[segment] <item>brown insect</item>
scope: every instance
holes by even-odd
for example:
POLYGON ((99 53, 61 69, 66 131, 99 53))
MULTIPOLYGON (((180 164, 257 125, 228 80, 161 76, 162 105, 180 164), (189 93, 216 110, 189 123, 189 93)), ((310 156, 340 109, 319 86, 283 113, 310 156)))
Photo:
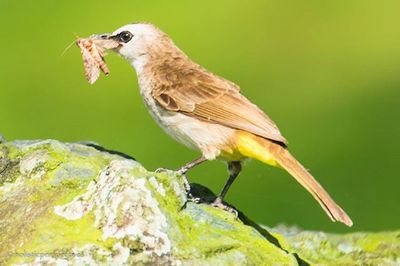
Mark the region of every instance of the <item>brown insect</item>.
POLYGON ((100 69, 107 76, 110 72, 104 58, 106 54, 105 49, 111 49, 116 47, 120 44, 112 40, 98 38, 98 36, 93 36, 88 38, 81 38, 77 39, 76 44, 80 48, 82 56, 86 78, 89 83, 92 84, 97 80, 100 74, 100 69))

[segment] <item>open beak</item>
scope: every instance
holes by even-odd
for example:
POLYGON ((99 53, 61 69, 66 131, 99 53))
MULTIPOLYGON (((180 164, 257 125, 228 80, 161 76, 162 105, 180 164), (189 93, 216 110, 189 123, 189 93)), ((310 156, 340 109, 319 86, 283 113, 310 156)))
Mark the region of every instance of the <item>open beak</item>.
POLYGON ((111 36, 111 34, 109 33, 105 33, 101 34, 94 34, 90 36, 90 38, 98 40, 106 40, 110 38, 111 36))
POLYGON ((110 35, 112 34, 105 33, 103 34, 95 34, 89 37, 97 44, 95 45, 97 45, 104 49, 112 50, 117 48, 120 47, 120 44, 117 40, 116 42, 115 36, 110 35))

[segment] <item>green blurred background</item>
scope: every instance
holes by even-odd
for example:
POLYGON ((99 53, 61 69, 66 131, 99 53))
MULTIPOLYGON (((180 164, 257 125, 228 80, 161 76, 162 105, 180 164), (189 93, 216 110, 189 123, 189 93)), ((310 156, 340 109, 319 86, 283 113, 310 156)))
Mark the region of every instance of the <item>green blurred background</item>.
MULTIPOLYGON (((129 64, 115 55, 108 56, 107 61, 112 73, 107 79, 103 75, 96 84, 90 87, 84 78, 81 58, 77 47, 73 46, 62 56, 63 51, 75 38, 74 34, 81 36, 112 31, 125 24, 137 21, 152 22, 168 33, 190 57, 210 70, 239 84, 243 93, 256 103, 274 119, 290 143, 291 150, 311 171, 351 216, 355 224, 351 229, 331 222, 310 195, 282 170, 271 168, 254 161, 246 163, 244 170, 227 195, 227 200, 258 222, 273 226, 279 223, 296 224, 306 229, 345 232, 353 230, 388 230, 400 227, 400 177, 397 167, 400 163, 400 75, 400 1, 264 1, 108 1, 0 0, 1 59, 0 64, 0 131, 8 140, 52 138, 71 142, 85 140, 95 141, 108 148, 118 150, 134 156, 150 170, 160 167, 177 168, 199 155, 170 139, 152 120, 140 99, 135 73, 129 64)), ((220 162, 210 162, 200 166, 189 174, 190 180, 207 186, 218 193, 226 179, 225 165, 220 162)))

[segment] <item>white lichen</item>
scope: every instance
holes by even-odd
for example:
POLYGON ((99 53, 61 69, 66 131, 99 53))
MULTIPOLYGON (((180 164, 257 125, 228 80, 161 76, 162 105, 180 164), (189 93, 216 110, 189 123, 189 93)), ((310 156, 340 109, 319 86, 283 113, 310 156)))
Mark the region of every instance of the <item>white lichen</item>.
POLYGON ((24 185, 25 181, 25 178, 21 176, 20 176, 13 182, 6 182, 0 186, 0 193, 5 197, 12 195, 12 191, 19 189, 20 187, 24 185))
POLYGON ((123 247, 121 243, 117 242, 113 247, 113 252, 100 247, 94 245, 88 244, 81 247, 75 247, 70 251, 61 252, 43 253, 31 253, 36 257, 32 262, 28 263, 12 264, 15 266, 31 266, 48 265, 63 266, 74 265, 97 266, 100 264, 98 262, 99 260, 103 261, 104 265, 125 265, 128 260, 130 253, 129 248, 123 247))
MULTIPOLYGON (((108 238, 127 239, 134 241, 138 241, 144 245, 144 252, 153 253, 160 255, 169 253, 171 249, 171 244, 166 232, 168 224, 165 216, 161 211, 156 200, 152 195, 148 188, 149 180, 144 177, 133 177, 129 172, 134 168, 141 167, 137 162, 129 160, 114 160, 104 170, 100 172, 97 182, 91 182, 86 193, 77 197, 68 204, 61 206, 56 206, 54 210, 56 214, 70 220, 75 220, 81 218, 90 211, 93 210, 96 219, 95 226, 101 228, 103 233, 103 241, 108 238)), ((158 187, 157 191, 165 194, 165 189, 158 187)), ((126 249, 125 251, 120 254, 126 254, 126 249)))
POLYGON ((72 265, 66 259, 62 259, 45 256, 39 256, 35 258, 33 262, 27 263, 17 263, 12 265, 15 266, 41 266, 45 265, 60 266, 65 266, 72 265))
MULTIPOLYGON (((92 209, 93 205, 88 202, 84 198, 87 194, 83 195, 85 196, 80 196, 76 197, 73 201, 65 205, 59 206, 55 206, 54 208, 54 212, 58 215, 63 217, 69 220, 74 220, 82 218, 86 213, 92 209)), ((89 188, 90 186, 95 182, 93 182, 89 184, 89 188)))
POLYGON ((187 194, 183 187, 177 182, 178 181, 173 180, 170 185, 170 187, 171 185, 174 192, 182 204, 186 202, 187 200, 187 194))
POLYGON ((49 156, 47 152, 42 150, 40 150, 29 154, 21 159, 20 166, 20 173, 33 179, 40 179, 46 173, 45 169, 40 169, 36 171, 39 167, 43 166, 49 158, 49 156))
POLYGON ((113 246, 114 254, 113 259, 113 263, 116 265, 122 265, 122 264, 127 262, 129 258, 130 254, 130 250, 128 247, 124 247, 120 242, 118 242, 113 246))
POLYGON ((154 176, 149 179, 150 184, 155 188, 157 192, 161 194, 163 196, 167 195, 166 194, 165 188, 164 188, 163 184, 158 182, 154 176))
POLYGON ((353 252, 354 249, 353 249, 352 245, 351 245, 347 243, 340 243, 337 247, 339 251, 345 254, 349 254, 349 253, 353 252))

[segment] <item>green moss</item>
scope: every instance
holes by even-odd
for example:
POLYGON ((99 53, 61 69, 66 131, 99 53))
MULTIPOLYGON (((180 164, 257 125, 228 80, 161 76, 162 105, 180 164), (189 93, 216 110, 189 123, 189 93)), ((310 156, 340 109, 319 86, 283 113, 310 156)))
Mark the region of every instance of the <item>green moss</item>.
MULTIPOLYGON (((35 234, 40 236, 41 224, 51 223, 43 228, 53 228, 49 225, 57 226, 61 219, 65 219, 59 216, 57 221, 50 215, 53 211, 53 206, 60 204, 64 204, 70 201, 76 196, 85 192, 87 185, 107 163, 110 159, 106 156, 102 156, 94 152, 99 157, 103 157, 99 161, 95 158, 80 156, 71 152, 65 147, 60 149, 60 145, 51 142, 37 145, 32 148, 18 148, 11 143, 1 144, 0 146, 3 151, 7 148, 7 172, 4 172, 8 182, 11 177, 15 179, 21 176, 18 164, 12 164, 13 160, 20 160, 29 156, 34 158, 35 154, 39 156, 46 154, 47 158, 45 162, 32 169, 31 175, 39 171, 44 171, 45 175, 38 179, 24 178, 21 184, 12 188, 6 200, 1 203, 0 215, 5 216, 10 223, 1 223, 0 228, 2 232, 9 232, 1 235, 0 254, 6 254, 3 252, 16 252, 16 247, 20 245, 25 249, 28 247, 25 243, 38 243, 33 240, 35 234), (70 171, 65 171, 65 177, 57 185, 53 181, 58 170, 63 170, 66 161, 70 164, 87 166, 91 168, 94 176, 83 179, 75 175, 70 171), (19 230, 22 234, 17 234, 19 230)), ((59 227, 68 226, 65 224, 61 224, 59 227)), ((83 229, 80 235, 85 236, 83 229)), ((85 228, 85 223, 81 225, 85 228)), ((62 232, 66 230, 62 230, 57 233, 62 232)), ((3 262, 0 258, 0 264, 3 262)), ((73 233, 70 229, 68 232, 73 233)))
MULTIPOLYGON (((183 188, 183 183, 181 178, 177 178, 176 174, 172 172, 168 173, 151 173, 150 177, 155 177, 156 181, 162 185, 166 192, 170 196, 166 197, 161 195, 155 191, 154 187, 150 186, 149 187, 153 192, 153 196, 156 197, 159 203, 162 204, 162 207, 167 210, 167 213, 175 213, 181 209, 185 203, 177 196, 173 186, 173 182, 178 182, 179 186, 183 188)), ((186 194, 185 197, 186 200, 186 194)))
POLYGON ((390 232, 392 233, 382 233, 376 234, 372 233, 362 236, 361 234, 359 237, 355 237, 355 243, 363 250, 370 252, 380 252, 384 253, 390 250, 387 246, 392 245, 397 243, 400 249, 399 241, 400 237, 400 232, 398 233, 390 232), (384 236, 385 238, 385 242, 382 242, 382 237, 384 236))
MULTIPOLYGON (((397 265, 400 252, 400 232, 366 233, 356 233, 341 235, 330 234, 318 232, 300 232, 296 233, 291 233, 285 237, 290 244, 286 249, 297 253, 312 264, 329 265, 363 265, 397 265)), ((285 234, 285 230, 280 232, 285 234)))
POLYGON ((20 247, 24 247, 25 244, 30 242, 32 236, 36 230, 33 226, 36 220, 41 218, 51 208, 51 204, 54 198, 58 196, 57 191, 47 191, 34 188, 36 187, 28 186, 14 190, 12 196, 5 198, 7 199, 0 204, 0 213, 1 217, 7 217, 0 225, 0 229, 3 233, 0 236, 0 265, 2 261, 1 258, 10 252, 16 252, 16 249, 20 247))
POLYGON ((130 249, 130 253, 133 254, 137 254, 143 251, 145 248, 144 244, 142 243, 138 240, 132 240, 128 238, 123 238, 121 242, 123 246, 127 247, 130 249))
POLYGON ((175 217, 178 224, 173 239, 181 239, 176 244, 179 251, 177 256, 182 259, 186 259, 196 257, 192 254, 198 254, 199 257, 210 258, 227 251, 234 251, 239 252, 248 258, 255 265, 262 265, 265 261, 267 256, 272 261, 285 265, 297 265, 294 257, 267 241, 253 229, 245 225, 238 220, 231 214, 221 210, 202 204, 197 206, 190 203, 188 209, 183 211, 175 217), (198 212, 202 213, 193 216, 193 212, 198 212), (199 217, 194 221, 192 217, 199 217), (200 208, 200 210, 195 209, 200 208))
MULTIPOLYGON (((394 265, 400 253, 400 232, 376 233, 363 233, 344 235, 335 235, 311 232, 273 231, 268 228, 262 228, 242 215, 240 220, 230 213, 206 204, 197 204, 187 201, 182 178, 173 172, 153 173, 146 171, 141 165, 123 161, 122 157, 98 151, 90 147, 74 144, 64 144, 54 141, 44 142, 24 142, 0 144, 0 170, 9 169, 2 172, 2 178, 21 181, 7 186, 0 202, 0 217, 5 217, 0 224, 0 264, 28 262, 34 258, 10 256, 8 252, 53 253, 71 252, 73 248, 84 249, 97 262, 107 264, 112 257, 108 253, 118 257, 117 243, 131 252, 127 263, 140 265, 149 264, 170 264, 179 260, 183 263, 197 265, 235 265, 239 264, 260 265, 297 265, 304 260, 316 265, 353 265, 355 261, 364 265, 394 265), (128 234, 117 240, 111 237, 103 241, 103 231, 112 234, 112 228, 102 225, 96 228, 93 211, 99 212, 100 217, 106 215, 103 207, 96 207, 81 218, 72 221, 54 213, 54 207, 70 203, 78 196, 86 193, 90 182, 99 178, 98 174, 115 159, 121 160, 112 166, 129 167, 128 175, 124 169, 123 176, 107 181, 120 180, 112 191, 106 191, 101 187, 97 188, 102 195, 107 195, 115 205, 104 205, 117 215, 106 221, 119 228, 129 231, 129 226, 137 226, 129 222, 135 219, 142 219, 140 225, 131 230, 144 230, 136 234, 128 234), (132 179, 145 179, 145 186, 151 193, 152 198, 166 219, 166 223, 157 221, 164 221, 157 209, 148 208, 149 200, 142 197, 123 197, 124 200, 143 200, 143 202, 119 202, 118 192, 132 190, 132 179), (148 245, 154 241, 160 241, 162 245, 171 242, 171 251, 161 256, 156 256, 150 252, 148 245), (136 217, 122 208, 125 203, 144 209, 135 213, 136 217), (25 163, 25 170, 20 171, 20 161, 25 163), (40 156, 30 164, 30 159, 40 156), (146 227, 147 218, 151 225, 146 227)), ((206 190, 204 197, 211 197, 206 190)), ((113 173, 118 174, 119 167, 113 173)))
POLYGON ((5 183, 12 183, 15 181, 18 176, 18 168, 19 160, 10 158, 10 148, 6 145, 4 144, 0 144, 0 185, 2 185, 5 183))
POLYGON ((124 214, 122 210, 123 204, 125 202, 122 202, 117 208, 116 212, 115 223, 117 227, 121 227, 125 225, 126 224, 126 220, 127 218, 124 214))
POLYGON ((68 180, 64 180, 61 185, 62 186, 66 188, 73 189, 77 189, 81 187, 81 183, 82 183, 80 180, 76 179, 70 179, 68 180))
POLYGON ((161 173, 152 173, 152 175, 145 175, 148 179, 154 176, 156 180, 165 190, 166 195, 161 195, 152 184, 148 183, 147 186, 152 192, 153 197, 158 201, 160 208, 167 217, 169 226, 169 236, 173 241, 175 257, 182 260, 189 260, 195 258, 213 261, 220 254, 226 254, 230 253, 246 257, 255 265, 265 263, 265 259, 270 253, 270 259, 278 262, 282 265, 297 265, 295 258, 268 241, 252 228, 245 225, 236 218, 233 214, 211 206, 207 204, 195 204, 190 202, 184 207, 185 203, 176 194, 172 185, 172 181, 179 184, 183 194, 183 180, 172 172, 163 172, 161 173))
POLYGON ((17 159, 21 156, 22 152, 21 150, 15 147, 9 142, 4 143, 0 144, 0 147, 3 147, 7 149, 7 156, 10 160, 14 161, 15 160, 19 160, 17 159))
POLYGON ((150 172, 146 171, 146 169, 140 165, 138 163, 137 167, 132 168, 129 172, 132 176, 138 176, 148 178, 152 176, 152 174, 150 172))
MULTIPOLYGON (((109 238, 105 241, 102 240, 102 231, 94 227, 95 216, 90 212, 80 219, 71 221, 55 214, 50 210, 46 215, 35 221, 31 226, 35 229, 35 233, 30 238, 29 242, 25 244, 22 248, 16 250, 16 253, 56 253, 60 251, 67 251, 71 252, 73 248, 77 248, 85 246, 87 244, 98 246, 110 250, 115 243, 115 239, 109 238)), ((8 263, 17 263, 26 262, 26 258, 20 257, 14 258, 8 263)))

